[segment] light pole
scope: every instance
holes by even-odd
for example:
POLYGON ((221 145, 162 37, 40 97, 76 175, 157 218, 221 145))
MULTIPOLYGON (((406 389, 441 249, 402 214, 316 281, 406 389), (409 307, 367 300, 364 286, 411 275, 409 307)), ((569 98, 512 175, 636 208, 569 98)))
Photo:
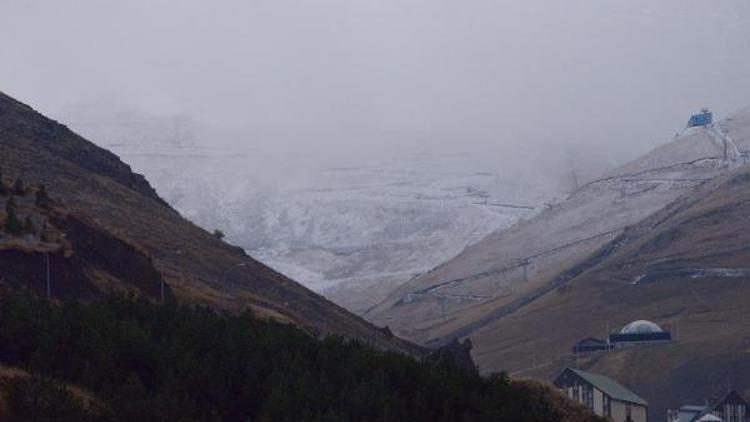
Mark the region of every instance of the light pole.
MULTIPOLYGON (((45 251, 46 271, 46 283, 47 297, 49 301, 51 298, 51 271, 49 254, 49 250, 45 251)), ((62 233, 61 235, 62 239, 67 237, 67 233, 62 233)), ((60 250, 62 254, 62 247, 60 250)))
POLYGON ((49 301, 51 298, 51 284, 49 255, 49 251, 47 251, 45 255, 46 257, 46 281, 47 297, 49 301))

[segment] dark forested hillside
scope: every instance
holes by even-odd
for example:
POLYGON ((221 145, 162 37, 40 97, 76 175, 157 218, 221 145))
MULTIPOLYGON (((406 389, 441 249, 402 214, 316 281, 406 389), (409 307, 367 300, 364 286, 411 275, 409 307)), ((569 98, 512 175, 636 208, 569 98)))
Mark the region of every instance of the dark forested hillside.
POLYGON ((596 419, 585 410, 560 397, 554 390, 539 384, 511 382, 504 374, 485 378, 459 369, 448 361, 420 361, 397 353, 378 352, 358 342, 336 337, 317 339, 291 325, 259 319, 250 314, 220 315, 210 309, 155 305, 147 301, 114 296, 87 304, 72 302, 54 304, 25 293, 6 293, 0 300, 0 364, 27 371, 32 376, 4 378, 5 411, 9 419, 26 420, 32 416, 46 420, 114 420, 129 421, 172 420, 365 421, 583 421, 596 419), (86 405, 67 390, 66 384, 95 392, 97 405, 86 405))

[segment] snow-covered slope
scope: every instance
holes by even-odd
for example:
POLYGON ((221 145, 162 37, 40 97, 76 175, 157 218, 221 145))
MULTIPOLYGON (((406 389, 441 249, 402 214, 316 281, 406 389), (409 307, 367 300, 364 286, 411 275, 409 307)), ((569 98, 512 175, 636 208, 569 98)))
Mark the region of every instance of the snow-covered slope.
POLYGON ((471 161, 466 157, 411 157, 409 164, 380 162, 361 167, 302 169, 301 158, 291 157, 278 164, 280 169, 294 168, 304 174, 271 176, 265 169, 260 175, 253 164, 258 157, 241 153, 196 156, 132 153, 120 150, 119 154, 155 181, 156 189, 185 216, 207 228, 219 228, 226 232, 230 241, 243 247, 259 260, 356 311, 373 305, 392 289, 393 283, 402 282, 452 257, 468 245, 478 241, 494 230, 511 225, 532 210, 524 207, 502 206, 501 202, 526 205, 540 203, 540 197, 524 197, 523 201, 491 193, 492 188, 501 183, 494 174, 478 172, 462 160, 471 161))
POLYGON ((469 247, 455 258, 403 286, 368 315, 380 324, 387 324, 406 337, 423 342, 444 340, 468 334, 492 320, 507 314, 557 286, 560 273, 571 268, 621 233, 623 229, 654 213, 680 196, 720 173, 744 164, 750 146, 747 132, 750 125, 750 112, 744 111, 713 126, 686 130, 670 142, 642 157, 583 186, 563 200, 551 206, 532 218, 520 222, 509 229, 499 230, 480 242, 469 247))
POLYGON ((294 151, 280 152, 264 148, 236 147, 246 143, 223 139, 236 133, 209 127, 185 116, 160 119, 126 110, 108 114, 80 107, 69 111, 64 118, 72 128, 110 149, 151 180, 158 193, 185 216, 208 230, 221 229, 232 243, 242 246, 254 257, 360 314, 383 299, 398 285, 452 257, 497 229, 507 227, 571 187, 560 162, 548 163, 540 170, 522 164, 512 165, 500 157, 479 153, 421 153, 419 149, 401 150, 335 160, 294 151), (221 139, 226 142, 210 142, 206 139, 221 139))

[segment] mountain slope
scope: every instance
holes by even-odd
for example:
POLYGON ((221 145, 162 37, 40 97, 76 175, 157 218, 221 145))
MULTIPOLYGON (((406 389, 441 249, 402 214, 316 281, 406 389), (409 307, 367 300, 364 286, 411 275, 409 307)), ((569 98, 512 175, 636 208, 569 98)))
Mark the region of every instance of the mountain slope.
POLYGON ((407 283, 368 315, 375 321, 394 327, 397 333, 421 342, 443 342, 457 336, 466 336, 494 320, 508 315, 562 284, 587 268, 578 266, 580 262, 622 234, 625 228, 645 218, 714 177, 742 164, 746 158, 739 152, 748 150, 747 132, 750 125, 750 111, 745 111, 712 127, 689 129, 669 143, 634 161, 581 187, 562 201, 506 230, 496 232, 464 251, 454 259, 407 283), (729 145, 724 149, 724 139, 729 145))
MULTIPOLYGON (((481 280, 502 277, 492 272, 494 263, 525 247, 534 254, 533 241, 547 247, 563 234, 579 235, 610 227, 616 229, 608 238, 583 247, 567 247, 572 250, 554 266, 550 257, 544 262, 550 277, 539 279, 540 270, 529 268, 528 293, 450 313, 419 333, 425 338, 441 340, 452 335, 469 336, 474 344, 474 357, 483 371, 508 370, 513 374, 552 380, 563 367, 577 366, 614 377, 650 401, 650 418, 662 419, 667 408, 720 396, 728 389, 750 390, 750 257, 750 166, 744 165, 750 149, 750 108, 708 129, 691 129, 670 143, 572 194, 564 203, 502 233, 498 233, 428 275, 481 280), (575 341, 590 337, 601 338, 637 319, 652 320, 673 332, 679 341, 666 345, 624 349, 576 358, 570 351, 575 341), (655 185, 657 181, 668 189, 657 187, 644 191, 634 188, 655 185), (724 159, 724 143, 716 140, 727 139, 727 155, 724 159), (601 188, 617 186, 621 193, 601 188), (483 272, 466 275, 467 268, 483 272), (727 136, 713 132, 725 129, 727 136)), ((410 305, 402 302, 392 309, 410 305)), ((414 282, 428 283, 427 277, 414 282)), ((563 254, 564 248, 550 255, 563 254)))
POLYGON ((379 346, 418 354, 422 349, 376 330, 373 326, 249 257, 239 248, 228 245, 183 218, 157 195, 143 177, 135 174, 113 154, 95 146, 59 124, 44 117, 30 108, 0 93, 0 166, 7 176, 21 177, 30 185, 46 184, 72 214, 83 216, 97 226, 148 254, 153 260, 154 266, 167 283, 177 298, 183 302, 207 304, 220 309, 237 310, 249 307, 261 315, 267 315, 326 333, 335 333, 355 338, 370 339, 376 336, 379 346))
POLYGON ((565 288, 553 291, 508 317, 496 320, 473 333, 476 361, 486 370, 508 369, 515 373, 551 379, 562 367, 576 365, 610 375, 624 382, 650 401, 652 415, 662 417, 666 408, 719 396, 728 389, 750 390, 750 246, 750 168, 744 167, 711 181, 628 229, 613 242, 618 245, 614 251, 568 282, 565 288), (585 357, 576 362, 569 349, 576 340, 592 336, 602 338, 608 329, 615 330, 636 319, 651 319, 676 335, 678 341, 668 345, 627 349, 585 357))

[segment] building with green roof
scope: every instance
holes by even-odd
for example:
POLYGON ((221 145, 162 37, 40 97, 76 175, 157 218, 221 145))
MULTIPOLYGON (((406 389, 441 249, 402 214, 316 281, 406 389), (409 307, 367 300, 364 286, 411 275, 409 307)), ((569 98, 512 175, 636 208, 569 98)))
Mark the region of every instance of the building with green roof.
POLYGON ((572 399, 590 408, 598 415, 611 418, 614 422, 647 422, 648 404, 645 400, 617 382, 605 376, 577 369, 567 368, 561 374, 554 383, 565 394, 572 399))

